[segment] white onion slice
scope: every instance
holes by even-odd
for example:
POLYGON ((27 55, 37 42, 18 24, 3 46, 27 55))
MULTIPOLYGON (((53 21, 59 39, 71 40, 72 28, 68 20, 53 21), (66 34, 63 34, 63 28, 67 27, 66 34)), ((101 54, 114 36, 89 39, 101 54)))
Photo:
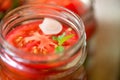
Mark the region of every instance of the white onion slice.
POLYGON ((40 29, 42 30, 44 34, 48 35, 53 34, 57 34, 61 32, 62 30, 62 24, 58 21, 54 19, 50 18, 45 18, 42 24, 39 25, 40 29))

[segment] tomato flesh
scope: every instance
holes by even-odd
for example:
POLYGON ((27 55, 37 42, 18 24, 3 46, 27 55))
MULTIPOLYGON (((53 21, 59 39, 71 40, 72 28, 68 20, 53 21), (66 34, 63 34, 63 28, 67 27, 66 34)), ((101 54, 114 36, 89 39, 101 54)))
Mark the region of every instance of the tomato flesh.
POLYGON ((74 34, 74 36, 70 39, 66 41, 63 45, 65 48, 66 49, 70 47, 76 43, 78 39, 78 35, 76 33, 73 29, 68 27, 69 26, 63 25, 63 29, 59 34, 53 35, 45 35, 40 29, 38 25, 42 23, 41 21, 35 21, 37 22, 33 22, 21 25, 16 28, 15 28, 11 31, 10 31, 6 37, 7 41, 17 48, 26 52, 30 53, 39 54, 43 54, 45 55, 49 53, 55 53, 55 49, 58 44, 58 42, 52 39, 53 36, 57 36, 57 37, 63 34, 64 33, 66 33, 66 35, 74 34))

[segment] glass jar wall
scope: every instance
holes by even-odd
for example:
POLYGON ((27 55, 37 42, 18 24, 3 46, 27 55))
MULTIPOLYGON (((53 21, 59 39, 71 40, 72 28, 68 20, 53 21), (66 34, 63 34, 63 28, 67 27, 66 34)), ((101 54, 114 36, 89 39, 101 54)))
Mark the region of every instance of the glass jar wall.
MULTIPOLYGON (((62 7, 58 6, 41 4, 42 5, 36 5, 31 4, 33 5, 28 5, 22 6, 14 10, 9 13, 2 19, 0 27, 0 80, 62 80, 71 80, 69 79, 76 80, 74 79, 86 80, 85 71, 83 65, 86 55, 85 51, 86 43, 85 31, 84 26, 82 21, 77 15, 70 11, 62 7), (43 21, 43 23, 45 18, 46 20, 46 17, 54 20, 53 21, 69 27, 68 30, 69 31, 73 30, 75 34, 73 35, 76 35, 78 39, 72 46, 64 51, 59 53, 60 54, 49 53, 51 52, 45 53, 37 52, 37 54, 34 53, 36 53, 36 47, 30 48, 34 43, 34 39, 39 40, 38 37, 41 38, 40 36, 41 35, 36 33, 36 27, 35 25, 39 22, 43 21), (26 37, 29 33, 29 36, 36 35, 38 36, 33 38, 29 37, 30 43, 32 42, 32 44, 28 45, 22 44, 21 46, 22 39, 26 38, 26 37), (32 50, 30 49, 35 49, 33 52, 28 52, 32 50), (30 29, 34 31, 29 32, 30 29), (29 50, 25 51, 27 50, 25 49, 29 49, 29 50), (22 37, 20 36, 23 35, 22 37), (19 48, 17 47, 20 46, 19 48)), ((71 41, 73 41, 75 37, 69 41, 72 45, 71 41)), ((65 40, 71 36, 67 36, 64 40, 65 40)), ((38 42, 34 44, 40 44, 43 42, 38 43, 38 42)), ((44 35, 44 39, 45 37, 47 35, 44 35)), ((65 44, 63 45, 67 45, 69 44, 65 44)), ((40 45, 36 45, 34 46, 38 46, 40 45)))
POLYGON ((26 4, 30 4, 43 3, 48 4, 59 5, 64 7, 74 12, 80 16, 82 18, 85 25, 86 32, 87 36, 87 40, 88 40, 93 36, 96 29, 96 22, 94 17, 93 4, 94 0, 34 0, 36 1, 30 0, 25 0, 24 4, 25 3, 26 4))

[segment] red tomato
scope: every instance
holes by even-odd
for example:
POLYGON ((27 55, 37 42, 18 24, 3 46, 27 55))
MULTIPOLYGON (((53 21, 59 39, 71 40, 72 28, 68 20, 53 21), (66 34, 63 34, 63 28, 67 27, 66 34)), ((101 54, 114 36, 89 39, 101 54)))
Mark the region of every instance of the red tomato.
POLYGON ((0 0, 0 11, 4 11, 10 8, 12 4, 12 0, 0 0))
POLYGON ((85 8, 85 5, 82 1, 78 0, 71 0, 70 3, 64 6, 65 7, 70 10, 74 12, 79 15, 81 15, 86 14, 84 13, 88 10, 85 8))
MULTIPOLYGON (((57 37, 62 35, 64 32, 66 36, 69 35, 73 34, 74 36, 68 40, 66 41, 65 42, 62 46, 64 46, 65 49, 68 49, 69 48, 76 43, 78 39, 78 35, 76 33, 73 29, 68 27, 65 25, 63 25, 63 30, 58 34, 54 35, 46 35, 43 33, 42 32, 38 26, 38 25, 42 23, 39 21, 35 21, 37 22, 26 23, 28 24, 23 24, 12 30, 8 34, 6 37, 7 41, 17 48, 22 50, 26 52, 37 54, 42 54, 47 56, 39 57, 39 58, 35 56, 32 56, 32 59, 30 55, 26 56, 22 56, 25 58, 31 60, 53 60, 59 57, 59 55, 55 54, 53 54, 52 52, 56 51, 55 50, 56 45, 58 45, 58 44, 54 39, 53 41, 52 36, 53 36, 57 37), (51 52, 52 54, 51 56, 50 56, 46 54, 51 54, 51 52)), ((27 66, 31 67, 40 68, 51 68, 59 66, 64 64, 68 62, 67 61, 65 62, 56 63, 40 64, 32 65, 34 64, 28 64, 27 66)))
POLYGON ((41 54, 41 53, 46 55, 46 54, 50 53, 54 53, 55 51, 55 49, 58 44, 55 40, 52 39, 53 36, 56 36, 57 37, 61 35, 65 32, 67 37, 68 34, 69 35, 73 34, 74 36, 68 40, 66 41, 65 42, 63 45, 66 49, 67 48, 75 44, 75 42, 77 42, 78 37, 76 33, 72 28, 68 28, 67 26, 63 25, 63 31, 62 29, 61 33, 54 35, 46 35, 43 33, 42 32, 38 26, 41 22, 32 22, 30 23, 21 25, 14 29, 10 32, 9 33, 6 37, 7 41, 17 48, 18 48, 24 51, 36 54, 41 54))
POLYGON ((65 42, 64 45, 69 48, 71 46, 75 44, 78 40, 78 36, 75 31, 71 28, 67 28, 65 31, 67 36, 68 35, 73 34, 74 36, 65 42))
POLYGON ((41 30, 40 30, 38 26, 41 22, 31 22, 33 23, 24 24, 12 30, 6 37, 8 42, 12 44, 14 46, 18 48, 27 52, 38 54, 39 53, 43 53, 45 54, 51 51, 53 52, 54 48, 55 47, 50 47, 53 46, 55 45, 55 42, 54 44, 51 38, 50 40, 51 36, 47 37, 49 36, 43 35, 43 34, 41 30))
POLYGON ((65 7, 70 10, 76 13, 77 14, 79 14, 77 9, 73 3, 71 3, 65 6, 65 7))

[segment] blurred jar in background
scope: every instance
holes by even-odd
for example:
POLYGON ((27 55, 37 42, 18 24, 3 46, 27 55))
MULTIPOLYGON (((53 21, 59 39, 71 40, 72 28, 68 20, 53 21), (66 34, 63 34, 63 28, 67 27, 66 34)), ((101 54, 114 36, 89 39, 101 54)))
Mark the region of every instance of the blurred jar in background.
POLYGON ((3 16, 9 11, 21 5, 26 4, 34 4, 38 3, 36 4, 41 3, 50 4, 63 6, 63 7, 67 8, 72 11, 79 15, 83 20, 85 26, 87 37, 87 50, 88 48, 87 52, 89 53, 93 53, 92 52, 94 49, 93 42, 91 42, 95 33, 96 29, 96 22, 94 16, 94 11, 93 6, 94 0, 0 0, 0 18, 1 20, 3 16))
POLYGON ((3 16, 9 11, 21 5, 23 0, 0 0, 0 18, 1 20, 3 16))
MULTIPOLYGON (((96 29, 96 21, 94 17, 94 4, 95 0, 24 0, 24 4, 34 4, 38 3, 37 4, 41 3, 50 4, 62 6, 72 11, 82 18, 83 22, 84 22, 86 34, 87 42, 87 49, 88 57, 91 58, 94 54, 94 50, 95 46, 94 48, 95 43, 94 41, 95 37, 94 37, 96 29)), ((90 60, 86 61, 87 62, 90 60)))
POLYGON ((96 23, 94 17, 93 6, 93 2, 95 1, 91 0, 24 0, 25 2, 23 3, 27 4, 42 3, 50 4, 59 5, 69 9, 70 10, 74 12, 80 16, 82 18, 86 28, 87 40, 88 42, 90 40, 94 33, 96 28, 96 23))

